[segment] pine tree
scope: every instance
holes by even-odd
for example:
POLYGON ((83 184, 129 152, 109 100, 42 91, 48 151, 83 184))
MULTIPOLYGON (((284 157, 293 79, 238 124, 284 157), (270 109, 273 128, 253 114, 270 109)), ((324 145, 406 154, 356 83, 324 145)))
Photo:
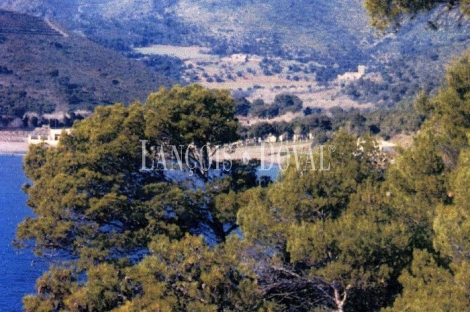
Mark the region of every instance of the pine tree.
MULTIPOLYGON (((201 174, 198 179, 209 183, 205 192, 172 180, 165 172, 154 170, 142 170, 144 153, 141 140, 160 145, 181 144, 199 146, 203 144, 219 145, 230 142, 236 137, 233 101, 227 91, 210 91, 198 86, 176 87, 170 90, 162 90, 150 96, 146 104, 133 103, 129 108, 119 104, 106 107, 98 107, 92 117, 76 123, 69 134, 63 133, 56 149, 44 145, 32 146, 25 158, 25 171, 32 184, 23 186, 28 196, 28 204, 37 217, 25 219, 18 227, 16 244, 20 246, 32 242, 37 254, 48 255, 58 251, 73 256, 73 268, 53 269, 37 281, 41 291, 36 295, 25 298, 25 308, 29 310, 49 310, 58 309, 98 311, 110 310, 140 294, 136 289, 124 289, 126 284, 124 272, 149 249, 149 245, 157 236, 164 240, 163 235, 175 240, 185 237, 186 233, 193 232, 202 224, 211 227, 219 241, 224 241, 235 228, 235 217, 239 206, 232 200, 239 191, 255 186, 255 164, 244 166, 235 163, 230 171, 222 172, 220 180, 209 179, 201 174), (87 274, 86 284, 77 278, 83 274, 87 274), (232 228, 223 228, 230 223, 232 228)), ((209 163, 209 155, 202 155, 205 165, 209 163)), ((213 257, 207 259, 207 266, 212 262, 213 257)), ((186 241, 196 240, 189 237, 186 241)))
POLYGON ((335 152, 326 156, 324 160, 330 167, 329 171, 307 171, 305 167, 319 161, 319 156, 301 158, 298 168, 294 159, 278 181, 265 189, 250 189, 244 195, 248 200, 238 213, 238 220, 247 243, 243 252, 252 256, 249 262, 258 276, 259 286, 265 298, 273 301, 287 309, 298 311, 309 311, 322 308, 336 311, 357 310, 375 310, 389 303, 388 291, 397 286, 395 282, 391 286, 389 280, 398 277, 403 264, 401 258, 408 247, 410 236, 406 228, 395 222, 398 218, 389 205, 385 190, 381 187, 382 169, 377 160, 381 155, 376 144, 369 138, 359 140, 341 131, 330 144, 337 147, 335 152))

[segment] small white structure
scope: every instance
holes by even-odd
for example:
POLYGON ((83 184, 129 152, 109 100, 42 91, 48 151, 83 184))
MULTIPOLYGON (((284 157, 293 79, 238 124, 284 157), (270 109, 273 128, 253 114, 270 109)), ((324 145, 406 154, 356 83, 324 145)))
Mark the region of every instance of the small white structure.
POLYGON ((342 75, 338 75, 337 79, 340 81, 353 81, 359 79, 365 75, 366 67, 367 66, 361 65, 358 66, 358 71, 356 72, 347 72, 342 75))
POLYGON ((44 126, 38 130, 36 134, 32 134, 28 136, 28 143, 31 144, 36 144, 45 143, 51 146, 57 146, 58 143, 63 130, 67 133, 70 133, 71 129, 52 129, 48 126, 44 126))
POLYGON ((274 135, 270 134, 267 138, 267 140, 266 141, 270 143, 274 143, 277 142, 277 137, 274 135))
POLYGON ((385 140, 380 140, 379 143, 380 150, 384 152, 391 153, 395 152, 395 147, 396 149, 397 145, 391 142, 383 141, 385 140))
POLYGON ((289 137, 289 134, 286 132, 282 134, 278 137, 278 141, 281 142, 287 141, 289 137))
MULTIPOLYGON (((379 151, 384 152, 393 153, 396 147, 396 143, 395 145, 394 143, 385 141, 385 140, 380 139, 376 141, 375 141, 374 145, 379 151)), ((366 141, 358 137, 357 142, 357 144, 358 150, 363 151, 364 149, 363 145, 365 142, 366 141)))
POLYGON ((248 55, 246 54, 239 53, 237 54, 233 54, 226 58, 229 60, 235 63, 246 63, 248 60, 248 55))

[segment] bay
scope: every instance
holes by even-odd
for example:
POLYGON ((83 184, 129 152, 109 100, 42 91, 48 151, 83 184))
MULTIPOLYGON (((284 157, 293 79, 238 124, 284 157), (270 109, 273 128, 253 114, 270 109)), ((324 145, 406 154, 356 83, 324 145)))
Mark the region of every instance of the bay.
POLYGON ((36 279, 41 276, 43 272, 48 270, 48 263, 47 259, 35 257, 31 250, 27 249, 16 250, 12 245, 12 240, 14 239, 17 225, 28 216, 33 216, 32 212, 26 205, 27 196, 21 190, 22 185, 28 181, 22 170, 22 156, 0 155, 0 293, 0 311, 4 311, 13 312, 22 311, 22 299, 24 295, 29 294, 36 293, 35 284, 36 279))

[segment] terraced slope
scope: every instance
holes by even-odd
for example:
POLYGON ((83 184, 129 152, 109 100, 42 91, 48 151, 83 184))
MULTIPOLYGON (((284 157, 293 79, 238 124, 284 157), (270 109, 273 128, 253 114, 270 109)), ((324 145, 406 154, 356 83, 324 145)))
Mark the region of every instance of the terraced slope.
POLYGON ((6 11, 0 11, 0 34, 36 35, 51 36, 61 36, 61 34, 57 31, 52 28, 40 18, 27 16, 27 15, 6 11))

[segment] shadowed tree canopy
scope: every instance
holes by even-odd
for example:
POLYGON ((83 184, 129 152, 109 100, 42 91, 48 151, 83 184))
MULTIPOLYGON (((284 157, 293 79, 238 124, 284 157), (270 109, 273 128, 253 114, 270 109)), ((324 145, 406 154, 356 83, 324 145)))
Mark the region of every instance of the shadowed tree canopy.
POLYGON ((468 190, 470 186, 469 179, 470 175, 469 150, 463 150, 460 156, 458 166, 451 181, 453 203, 449 205, 439 204, 434 211, 435 215, 432 227, 434 231, 433 242, 433 246, 438 253, 431 253, 425 250, 416 249, 413 253, 413 261, 411 267, 403 272, 399 279, 404 288, 402 294, 387 311, 421 311, 425 310, 440 311, 462 311, 467 310, 470 303, 470 293, 469 289, 470 281, 468 273, 470 266, 470 246, 469 241, 470 225, 469 214, 470 210, 468 190))
POLYGON ((375 311, 387 302, 388 298, 384 295, 390 286, 398 275, 402 266, 400 258, 408 259, 404 255, 409 237, 404 227, 394 222, 397 217, 390 208, 389 199, 385 196, 386 190, 381 187, 383 156, 372 138, 365 138, 359 145, 355 137, 340 130, 331 144, 338 148, 333 152, 324 152, 323 166, 330 169, 321 171, 321 155, 318 150, 310 156, 301 157, 298 163, 293 159, 279 181, 264 189, 251 189, 246 192, 246 204, 238 211, 238 219, 246 241, 254 270, 258 274, 260 289, 265 298, 271 300, 284 307, 284 311, 375 311))
POLYGON ((130 266, 124 262, 116 263, 104 263, 91 267, 87 272, 87 283, 81 283, 74 268, 54 268, 37 280, 38 295, 25 296, 24 301, 24 311, 71 311, 75 312, 92 311, 112 311, 116 312, 145 311, 173 311, 177 312, 196 311, 204 312, 231 311, 272 311, 275 305, 263 299, 257 291, 257 282, 254 274, 249 272, 248 268, 240 264, 235 254, 239 242, 233 239, 230 244, 217 246, 213 248, 207 245, 201 237, 187 235, 179 240, 172 240, 165 236, 156 236, 149 244, 150 253, 138 264, 130 266))
POLYGON ((171 307, 179 311, 216 311, 218 307, 259 304, 259 300, 248 293, 237 299, 239 286, 241 293, 246 293, 255 281, 248 281, 237 271, 235 258, 221 251, 213 251, 199 238, 186 235, 203 231, 213 234, 215 242, 223 242, 236 227, 236 214, 239 208, 238 193, 256 185, 256 162, 242 164, 235 161, 228 167, 209 176, 194 175, 187 181, 180 181, 173 167, 189 176, 190 170, 177 164, 168 164, 168 171, 142 170, 143 157, 149 164, 150 145, 191 147, 190 157, 195 162, 199 160, 209 164, 209 155, 197 154, 198 147, 204 145, 217 146, 236 140, 237 121, 234 117, 234 103, 226 90, 209 90, 197 85, 182 87, 176 86, 169 90, 163 89, 149 96, 145 104, 135 103, 128 107, 120 104, 97 108, 92 117, 76 123, 69 134, 63 132, 57 148, 32 144, 24 160, 25 173, 32 183, 23 187, 28 196, 28 203, 36 217, 26 219, 17 227, 17 245, 32 243, 36 253, 43 254, 61 251, 73 256, 73 266, 52 268, 37 281, 38 294, 24 298, 25 310, 30 311, 70 310, 75 311, 105 311, 118 307, 134 297, 140 297, 148 291, 149 307, 143 298, 134 302, 136 312, 139 308, 171 307), (149 258, 132 271, 133 265, 151 252, 155 252, 155 257, 149 258), (179 267, 175 261, 174 254, 188 254, 179 267), (144 271, 156 268, 156 264, 162 271, 155 271, 154 280, 144 271), (181 274, 187 274, 188 283, 180 284, 181 274), (194 275, 185 269, 196 264, 194 275), (143 151, 141 140, 146 140, 149 146, 143 151), (157 288, 160 297, 153 297, 157 288), (87 275, 86 282, 78 277, 87 275), (217 288, 221 296, 214 296, 217 288), (202 256, 206 264, 198 261, 202 256))
MULTIPOLYGON (((225 181, 212 196, 202 196, 195 187, 179 185, 167 172, 154 170, 142 171, 143 151, 141 141, 145 139, 158 145, 194 146, 224 144, 236 138, 237 123, 234 117, 234 104, 227 91, 212 91, 194 85, 185 87, 176 86, 169 90, 162 89, 157 93, 151 94, 144 105, 136 103, 127 108, 119 104, 106 107, 98 107, 91 118, 75 123, 70 135, 63 133, 57 148, 50 148, 44 145, 32 145, 25 159, 24 170, 33 185, 26 185, 24 189, 29 196, 28 203, 37 217, 24 220, 18 227, 17 237, 19 242, 34 241, 35 250, 39 253, 55 250, 66 250, 91 263, 100 262, 146 246, 152 236, 162 234, 177 237, 197 226, 204 217, 213 224, 217 224, 217 231, 225 238, 226 232, 220 230, 221 222, 235 222, 234 212, 227 211, 236 208, 236 204, 223 206, 224 216, 233 215, 219 220, 213 210, 220 206, 215 204, 217 196, 224 196, 232 190, 243 188, 239 180, 237 186, 232 186, 230 174, 238 175, 240 170, 225 171, 225 181)), ((249 166, 244 169, 247 176, 254 175, 254 167, 249 166)), ((214 180, 202 182, 222 184, 214 180)))
POLYGON ((405 151, 396 164, 388 171, 387 182, 392 194, 392 205, 401 218, 401 223, 408 226, 411 231, 410 243, 413 248, 412 262, 401 274, 399 281, 403 287, 403 291, 388 311, 421 311, 425 310, 442 311, 457 311, 469 309, 470 300, 468 270, 470 264, 469 225, 469 158, 468 143, 470 124, 469 96, 470 92, 469 75, 470 70, 468 52, 448 68, 446 75, 446 83, 435 96, 418 96, 416 107, 427 114, 427 119, 422 126, 420 133, 416 136, 413 147, 405 151))

